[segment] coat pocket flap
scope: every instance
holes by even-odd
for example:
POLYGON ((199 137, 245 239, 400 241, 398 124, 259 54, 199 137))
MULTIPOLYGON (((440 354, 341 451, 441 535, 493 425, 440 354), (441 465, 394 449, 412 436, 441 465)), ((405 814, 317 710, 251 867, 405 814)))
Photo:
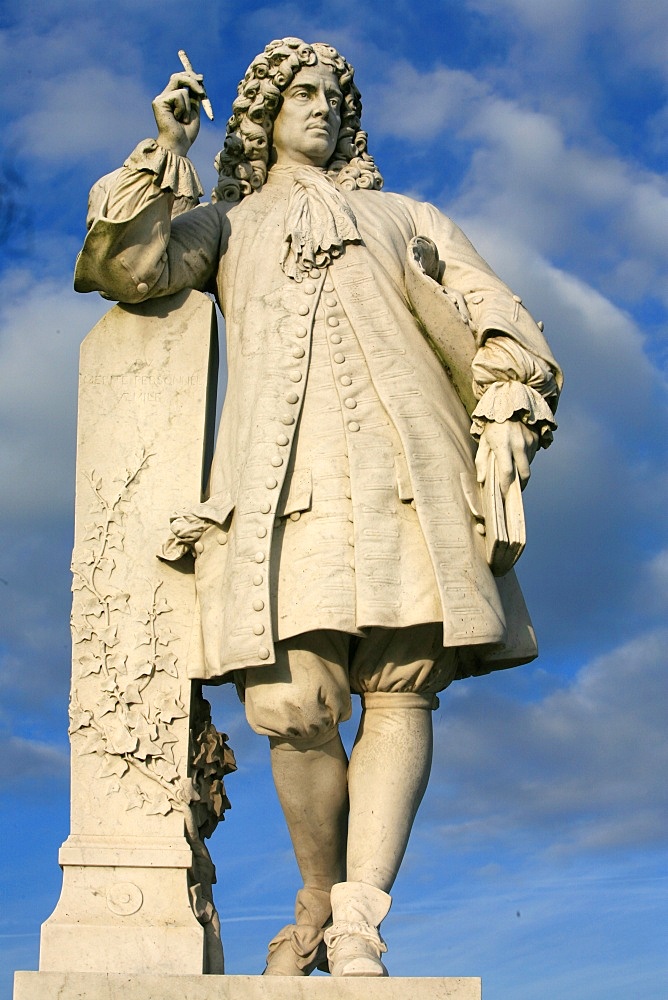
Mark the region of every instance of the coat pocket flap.
POLYGON ((277 517, 287 516, 296 512, 303 512, 311 508, 312 500, 312 474, 310 468, 305 469, 296 469, 292 472, 288 486, 284 487, 276 512, 277 517))

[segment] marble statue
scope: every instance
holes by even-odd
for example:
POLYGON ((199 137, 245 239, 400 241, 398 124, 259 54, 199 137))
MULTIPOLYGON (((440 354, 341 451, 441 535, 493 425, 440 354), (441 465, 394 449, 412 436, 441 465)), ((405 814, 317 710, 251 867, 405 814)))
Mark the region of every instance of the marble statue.
POLYGON ((432 757, 432 712, 451 681, 530 661, 537 653, 534 634, 512 567, 524 544, 521 497, 535 452, 550 444, 562 376, 541 331, 519 299, 492 271, 455 224, 430 205, 385 191, 360 124, 361 102, 350 64, 330 45, 287 38, 271 42, 251 63, 234 101, 211 203, 198 205, 202 189, 187 154, 198 133, 204 81, 186 62, 153 103, 159 137, 141 141, 120 170, 102 179, 91 194, 88 235, 77 263, 75 287, 132 305, 190 289, 214 293, 226 321, 228 387, 207 491, 175 510, 161 559, 176 561, 193 554, 203 650, 198 680, 236 683, 251 727, 269 740, 273 776, 304 884, 297 893, 295 919, 269 943, 266 976, 308 976, 317 966, 341 977, 385 976, 380 927, 427 781, 432 757), (354 749, 348 761, 337 727, 351 715, 351 693, 361 696, 363 711, 354 749))

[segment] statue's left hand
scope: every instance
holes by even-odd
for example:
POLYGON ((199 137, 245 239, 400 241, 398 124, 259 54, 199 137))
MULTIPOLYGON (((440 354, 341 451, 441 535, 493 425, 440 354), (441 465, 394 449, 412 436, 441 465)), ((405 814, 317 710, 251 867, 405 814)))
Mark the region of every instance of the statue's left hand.
POLYGON ((480 439, 475 461, 478 482, 484 484, 490 451, 495 455, 501 491, 505 498, 517 472, 523 490, 530 477, 530 465, 538 447, 539 435, 519 419, 511 419, 500 423, 494 422, 486 423, 480 439))

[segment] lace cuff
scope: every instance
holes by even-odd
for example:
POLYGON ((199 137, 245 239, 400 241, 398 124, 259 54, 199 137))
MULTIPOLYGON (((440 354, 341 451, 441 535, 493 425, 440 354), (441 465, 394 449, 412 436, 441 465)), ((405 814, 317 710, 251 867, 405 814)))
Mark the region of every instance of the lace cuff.
POLYGON ((540 435, 540 447, 546 447, 552 442, 552 432, 557 426, 551 409, 541 394, 536 389, 514 380, 493 383, 486 389, 472 414, 472 424, 471 433, 474 437, 479 438, 487 422, 503 422, 513 418, 520 419, 540 435))
POLYGON ((179 197, 184 197, 196 204, 204 192, 195 167, 187 157, 176 154, 159 146, 155 139, 148 139, 141 141, 124 163, 125 168, 148 172, 155 176, 155 183, 163 190, 169 190, 179 197))

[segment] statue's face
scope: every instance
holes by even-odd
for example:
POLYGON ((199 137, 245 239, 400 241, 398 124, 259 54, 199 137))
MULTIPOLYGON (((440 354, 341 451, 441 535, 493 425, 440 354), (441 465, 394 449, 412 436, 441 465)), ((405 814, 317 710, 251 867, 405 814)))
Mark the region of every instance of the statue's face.
POLYGON ((317 63, 313 66, 303 67, 296 73, 292 82, 283 93, 283 101, 273 127, 273 145, 277 165, 301 165, 308 164, 324 168, 336 148, 341 121, 341 110, 342 96, 337 77, 332 68, 317 63))

